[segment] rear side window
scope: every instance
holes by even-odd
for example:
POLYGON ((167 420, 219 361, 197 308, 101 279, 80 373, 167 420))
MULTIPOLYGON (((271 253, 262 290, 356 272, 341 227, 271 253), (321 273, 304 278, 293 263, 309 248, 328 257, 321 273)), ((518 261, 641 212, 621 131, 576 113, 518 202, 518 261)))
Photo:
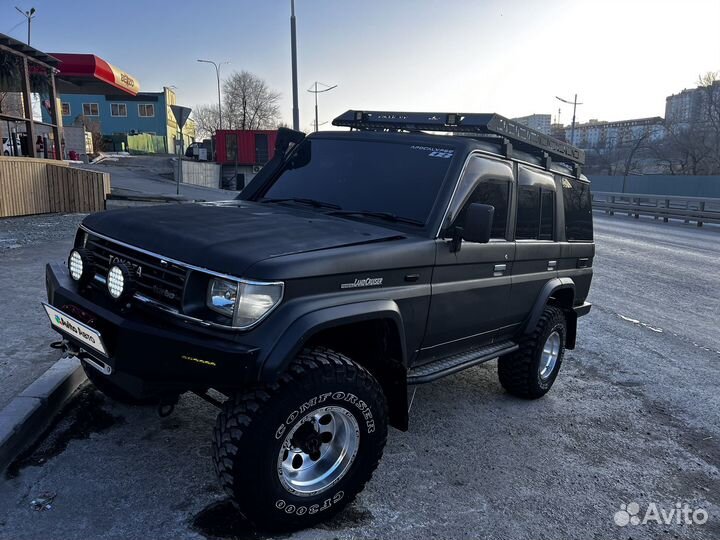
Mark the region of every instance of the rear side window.
POLYGON ((554 192, 532 186, 519 186, 518 191, 518 198, 516 228, 515 238, 520 239, 553 240, 555 215, 554 192))
POLYGON ((541 190, 541 206, 540 227, 538 239, 542 240, 553 240, 553 230, 555 211, 555 193, 547 190, 541 190))
POLYGON ((455 223, 460 226, 464 226, 465 215, 470 204, 477 203, 494 206, 494 213, 491 233, 490 237, 496 239, 504 239, 506 234, 506 230, 508 215, 510 188, 510 183, 506 181, 496 180, 488 180, 480 183, 475 189, 458 216, 455 223))
POLYGON ((569 241, 592 241, 593 237, 592 210, 592 205, 590 187, 589 183, 571 179, 564 178, 562 181, 563 191, 563 196, 566 230, 566 239, 569 241))
POLYGON ((532 187, 519 187, 518 192, 517 219, 516 224, 516 239, 536 239, 539 231, 540 205, 540 190, 532 187))

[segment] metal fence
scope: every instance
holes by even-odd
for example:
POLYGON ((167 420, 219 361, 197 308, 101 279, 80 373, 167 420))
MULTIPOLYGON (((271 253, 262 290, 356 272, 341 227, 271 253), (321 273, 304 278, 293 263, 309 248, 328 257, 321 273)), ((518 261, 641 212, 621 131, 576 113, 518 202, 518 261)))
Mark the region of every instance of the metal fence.
POLYGON ((641 216, 650 216, 657 220, 662 219, 665 223, 670 219, 682 220, 686 223, 695 222, 699 228, 705 223, 720 224, 720 198, 687 197, 677 196, 638 194, 611 192, 593 192, 593 209, 603 211, 608 214, 622 213, 637 219, 641 216))

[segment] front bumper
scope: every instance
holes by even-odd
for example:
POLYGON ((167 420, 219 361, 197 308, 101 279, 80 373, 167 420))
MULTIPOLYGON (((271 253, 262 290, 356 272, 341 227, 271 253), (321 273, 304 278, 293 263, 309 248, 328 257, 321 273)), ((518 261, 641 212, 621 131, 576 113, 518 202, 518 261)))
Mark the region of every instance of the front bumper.
POLYGON ((121 308, 109 300, 94 301, 80 294, 77 283, 72 280, 65 266, 50 263, 46 267, 46 285, 49 304, 86 324, 101 333, 108 355, 104 356, 86 347, 74 337, 53 327, 65 339, 83 351, 81 356, 88 355, 110 366, 112 382, 136 397, 179 393, 191 390, 202 391, 211 387, 221 390, 234 390, 248 385, 257 378, 259 348, 218 337, 204 334, 192 328, 173 325, 166 320, 166 315, 146 312, 133 306, 121 308))

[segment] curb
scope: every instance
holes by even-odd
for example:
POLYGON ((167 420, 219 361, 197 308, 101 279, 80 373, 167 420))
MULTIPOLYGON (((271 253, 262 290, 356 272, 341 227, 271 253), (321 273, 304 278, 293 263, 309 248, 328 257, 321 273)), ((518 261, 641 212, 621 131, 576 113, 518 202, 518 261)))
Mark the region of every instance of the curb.
POLYGON ((48 423, 59 411, 65 402, 86 379, 84 372, 78 358, 66 357, 59 360, 0 411, 0 471, 4 470, 20 452, 33 443, 48 423))

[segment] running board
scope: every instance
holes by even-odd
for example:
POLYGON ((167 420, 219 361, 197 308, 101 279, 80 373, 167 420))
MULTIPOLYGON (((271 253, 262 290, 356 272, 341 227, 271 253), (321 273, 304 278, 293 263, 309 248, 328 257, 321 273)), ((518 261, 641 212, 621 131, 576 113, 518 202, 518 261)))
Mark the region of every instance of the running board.
POLYGON ((411 385, 424 384, 455 373, 476 365, 516 351, 519 347, 514 341, 504 341, 439 359, 417 367, 410 370, 407 377, 407 384, 411 385))

